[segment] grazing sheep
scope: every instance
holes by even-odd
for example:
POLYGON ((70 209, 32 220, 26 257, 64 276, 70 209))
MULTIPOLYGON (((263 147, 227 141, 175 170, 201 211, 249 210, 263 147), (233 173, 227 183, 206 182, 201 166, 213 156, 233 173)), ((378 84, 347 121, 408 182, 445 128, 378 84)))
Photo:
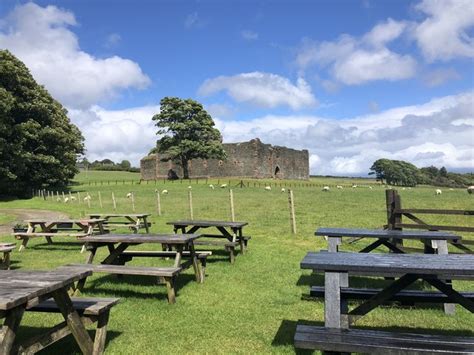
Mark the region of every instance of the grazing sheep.
POLYGON ((263 188, 267 191, 271 191, 271 187, 269 186, 265 186, 265 188, 263 188))
POLYGON ((59 202, 61 201, 61 198, 59 197, 57 197, 56 201, 59 202))
POLYGON ((336 188, 339 189, 343 189, 343 186, 339 185, 337 185, 336 188))
POLYGON ((404 188, 403 186, 402 190, 406 190, 405 186, 404 188))
POLYGON ((330 191, 330 190, 329 186, 324 186, 322 189, 322 191, 330 191))
POLYGON ((367 187, 371 190, 374 188, 371 186, 367 187))
POLYGON ((454 189, 452 188, 450 188, 449 191, 454 191, 454 189))
POLYGON ((219 187, 224 188, 228 187, 227 186, 227 184, 223 184, 219 187))
POLYGON ((69 202, 69 198, 67 197, 65 198, 64 199, 64 203, 68 203, 69 202))
POLYGON ((131 198, 132 197, 132 193, 130 192, 126 194, 127 199, 128 198, 131 198))
POLYGON ((470 186, 467 188, 467 192, 470 194, 474 194, 474 186, 470 186))
POLYGON ((71 201, 75 201, 76 199, 76 197, 75 196, 71 196, 70 199, 71 201))
POLYGON ((352 188, 357 188, 359 186, 355 184, 354 185, 353 183, 352 188))
POLYGON ((435 193, 437 194, 435 195, 441 195, 442 194, 442 190, 440 189, 436 189, 435 193))
POLYGON ((188 186, 188 189, 192 189, 192 186, 188 186))
POLYGON ((209 187, 210 188, 214 190, 215 186, 214 188, 214 185, 210 184, 209 187))
POLYGON ((281 188, 281 192, 285 192, 287 190, 285 188, 281 188))
POLYGON ((84 197, 84 201, 86 201, 91 200, 91 196, 89 195, 88 195, 84 197))
POLYGON ((164 194, 168 194, 168 190, 164 189, 164 191, 163 189, 161 193, 164 194))

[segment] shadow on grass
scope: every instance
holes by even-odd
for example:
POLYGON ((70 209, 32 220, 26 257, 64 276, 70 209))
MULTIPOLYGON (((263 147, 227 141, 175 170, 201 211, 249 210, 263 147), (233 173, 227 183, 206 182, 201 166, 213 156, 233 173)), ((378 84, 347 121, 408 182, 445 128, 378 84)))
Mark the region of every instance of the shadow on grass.
MULTIPOLYGON (((294 343, 294 337, 296 330, 297 324, 301 324, 313 326, 323 326, 324 324, 323 322, 302 320, 296 321, 287 320, 283 320, 281 323, 279 328, 271 344, 276 347, 279 346, 288 346, 288 345, 292 346, 294 343)), ((312 354, 313 352, 312 350, 296 349, 295 347, 296 354, 312 354)))
MULTIPOLYGON (((111 296, 122 297, 131 297, 143 299, 147 299, 154 298, 167 300, 166 286, 157 282, 157 276, 125 275, 121 276, 117 275, 107 275, 91 281, 87 281, 83 290, 83 293, 87 293, 88 295, 103 294, 110 294, 111 296), (144 286, 148 287, 153 286, 153 293, 138 292, 138 291, 129 289, 125 290, 121 289, 111 288, 109 284, 116 285, 121 285, 125 284, 137 286, 144 286)), ((179 291, 190 282, 195 282, 195 275, 180 274, 176 279, 175 284, 175 291, 177 298, 179 295, 179 291)))
MULTIPOLYGON (((64 338, 50 345, 40 352, 42 355, 65 354, 80 354, 82 353, 73 336, 70 334, 64 338)), ((17 338, 20 343, 32 337, 39 336, 49 330, 47 327, 35 327, 25 326, 21 325, 19 333, 17 338)), ((107 350, 107 346, 109 342, 119 336, 122 332, 108 330, 106 339, 105 350, 107 350)), ((96 323, 89 327, 88 332, 93 342, 94 341, 95 333, 95 329, 93 329, 96 325, 96 323)))

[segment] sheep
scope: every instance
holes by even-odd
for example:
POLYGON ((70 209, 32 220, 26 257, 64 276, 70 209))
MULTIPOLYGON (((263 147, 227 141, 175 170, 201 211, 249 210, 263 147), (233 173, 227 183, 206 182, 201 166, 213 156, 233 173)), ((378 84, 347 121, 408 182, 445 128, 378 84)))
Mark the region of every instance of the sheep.
POLYGON ((88 195, 84 197, 84 201, 86 201, 91 200, 91 196, 89 195, 88 195))
POLYGON ((337 185, 336 188, 339 189, 343 189, 343 186, 339 185, 337 185))
POLYGON ((472 186, 467 187, 467 192, 470 194, 474 194, 474 185, 472 186))
POLYGON ((355 184, 354 185, 353 183, 352 188, 357 188, 359 186, 355 184))
POLYGON ((371 190, 374 188, 371 186, 367 187, 371 190))
POLYGON ((130 192, 126 194, 127 199, 128 198, 131 198, 132 197, 132 193, 130 192))
POLYGON ((188 189, 192 189, 192 185, 191 187, 189 184, 188 189))
POLYGON ((285 188, 281 188, 281 192, 285 192, 287 190, 285 188))
POLYGON ((71 196, 70 199, 71 201, 75 201, 76 199, 76 197, 75 196, 71 196))
POLYGON ((450 188, 449 191, 454 191, 454 189, 452 188, 450 188))
POLYGON ((322 191, 330 191, 330 190, 329 186, 324 186, 322 189, 322 191))
POLYGON ((56 201, 59 202, 61 201, 61 198, 59 197, 57 197, 56 201))
POLYGON ((267 191, 271 191, 271 187, 269 186, 265 186, 265 188, 263 188, 267 191))
POLYGON ((164 189, 164 191, 163 189, 161 193, 164 194, 168 194, 168 190, 164 189))
POLYGON ((435 195, 441 195, 442 194, 442 190, 440 189, 436 189, 435 193, 437 194, 435 195))
POLYGON ((210 184, 209 187, 210 188, 213 190, 215 189, 214 185, 212 184, 210 184))
POLYGON ((227 186, 227 184, 223 184, 219 187, 222 188, 226 188, 227 186))
POLYGON ((404 188, 403 186, 402 190, 406 190, 405 186, 404 188))
POLYGON ((64 203, 68 203, 69 202, 69 198, 67 197, 64 198, 64 203))

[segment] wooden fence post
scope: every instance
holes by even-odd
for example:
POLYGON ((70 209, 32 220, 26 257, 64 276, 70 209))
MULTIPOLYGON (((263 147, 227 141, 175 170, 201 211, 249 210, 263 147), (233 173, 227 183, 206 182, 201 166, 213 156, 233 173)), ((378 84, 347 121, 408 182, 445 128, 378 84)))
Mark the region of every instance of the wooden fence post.
POLYGON ((397 191, 392 189, 388 189, 384 192, 386 193, 386 198, 387 220, 387 228, 390 230, 400 230, 402 229, 395 226, 401 223, 402 219, 402 215, 397 212, 397 210, 401 209, 401 201, 397 191))
POLYGON ((101 196, 101 192, 99 190, 98 195, 99 203, 101 210, 103 207, 101 196))
POLYGON ((189 209, 190 215, 190 219, 193 220, 193 210, 192 195, 192 191, 190 190, 188 190, 189 209))
POLYGON ((132 211, 135 212, 135 203, 134 196, 134 192, 132 192, 131 195, 132 211))
POLYGON ((293 234, 296 234, 296 221, 295 216, 294 201, 293 192, 290 188, 290 190, 288 190, 288 199, 290 211, 290 219, 291 229, 293 234))
POLYGON ((112 192, 112 196, 113 206, 114 211, 116 211, 116 202, 114 192, 112 192))
POLYGON ((156 195, 157 207, 157 212, 160 217, 161 215, 161 205, 160 192, 158 191, 156 191, 156 195))
POLYGON ((234 200, 233 197, 233 191, 231 188, 229 191, 230 204, 231 220, 233 223, 235 220, 234 200))

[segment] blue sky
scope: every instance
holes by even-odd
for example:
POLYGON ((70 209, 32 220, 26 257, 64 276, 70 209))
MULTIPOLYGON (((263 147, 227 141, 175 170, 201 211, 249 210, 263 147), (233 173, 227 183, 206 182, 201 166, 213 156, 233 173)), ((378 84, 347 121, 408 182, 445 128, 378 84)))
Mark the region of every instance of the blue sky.
POLYGON ((312 174, 366 175, 372 162, 381 157, 408 160, 419 166, 443 165, 452 170, 474 171, 474 107, 473 99, 474 65, 474 5, 469 1, 215 1, 37 1, 1 0, 0 5, 0 48, 7 48, 27 64, 36 80, 69 109, 71 119, 81 128, 86 138, 87 155, 91 159, 129 159, 135 164, 153 145, 156 138, 151 118, 159 109, 159 100, 165 96, 191 97, 203 103, 214 118, 226 141, 233 142, 259 137, 265 142, 309 150, 312 174))

